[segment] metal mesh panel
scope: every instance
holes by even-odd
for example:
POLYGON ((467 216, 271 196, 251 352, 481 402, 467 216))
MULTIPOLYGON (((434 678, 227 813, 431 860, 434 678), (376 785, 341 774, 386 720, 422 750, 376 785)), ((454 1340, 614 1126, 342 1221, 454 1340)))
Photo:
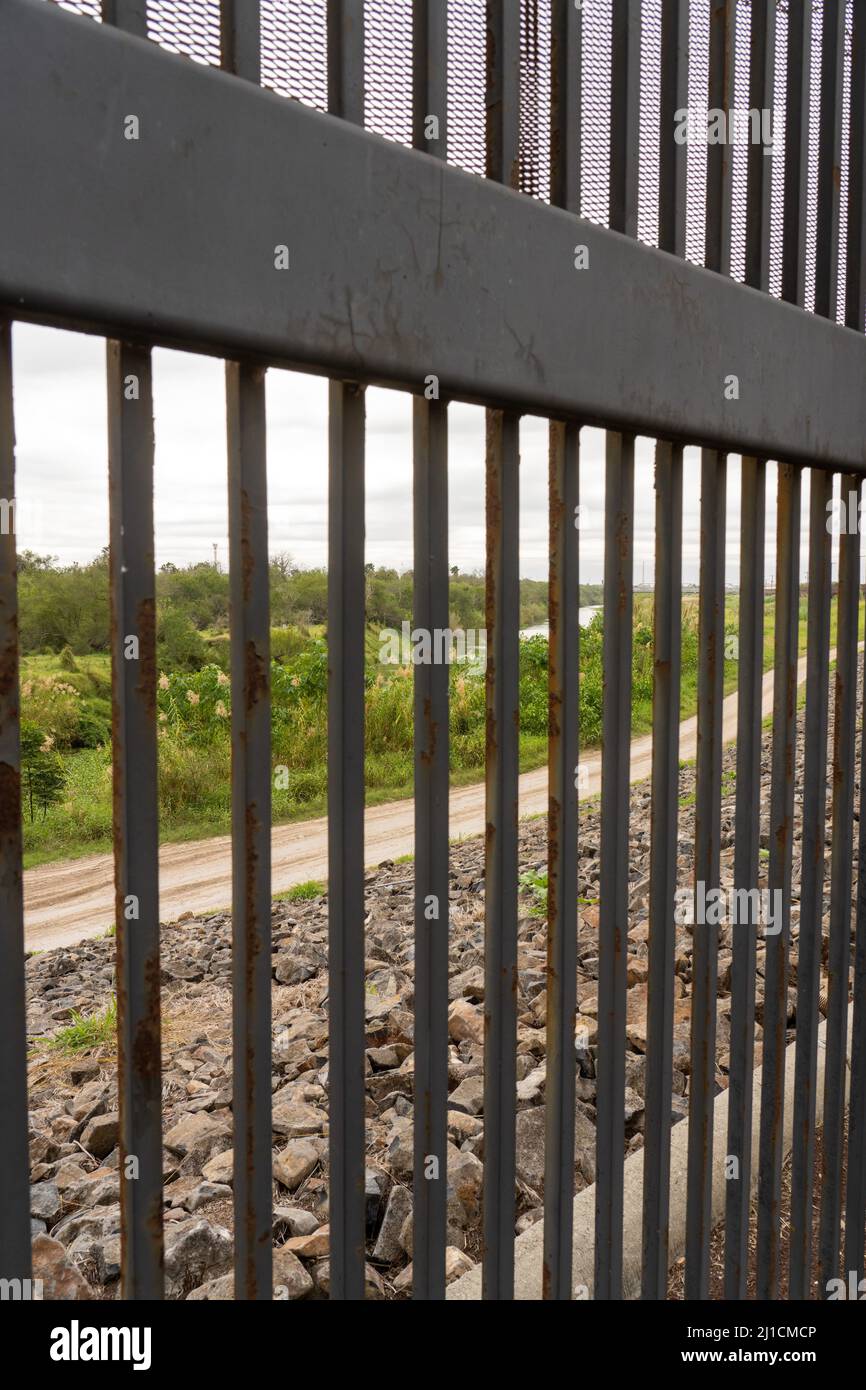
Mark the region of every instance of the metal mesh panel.
POLYGON ((520 141, 519 154, 521 191, 535 197, 549 201, 550 185, 551 13, 549 0, 521 0, 520 83, 520 141))
POLYGON ((365 0, 364 54, 365 58, 365 124, 367 128, 385 137, 408 145, 412 144, 412 0, 365 0))
MULTIPOLYGON (((708 101, 710 12, 710 0, 692 0, 690 8, 690 58, 688 88, 688 102, 697 130, 706 129, 708 101)), ((706 205, 707 149, 703 140, 694 140, 687 145, 686 250, 686 258, 699 265, 705 264, 705 227, 706 205)))
POLYGON ((638 239, 654 246, 658 245, 660 114, 661 88, 661 46, 662 0, 644 0, 642 15, 641 54, 639 180, 638 207, 638 239))
POLYGON ((447 94, 448 100, 447 161, 482 176, 485 172, 485 0, 450 0, 449 13, 447 94))
POLYGON ((219 66, 221 57, 219 0, 147 0, 148 37, 171 52, 184 55, 200 63, 219 66))
POLYGON ((101 20, 101 0, 52 0, 58 6, 72 12, 97 20, 101 20))
POLYGON ((261 84, 276 92, 322 111, 327 110, 327 55, 326 0, 261 0, 260 38, 261 42, 261 84))
POLYGON ((611 80, 611 0, 598 0, 583 10, 581 134, 582 157, 581 164, 581 216, 606 227, 609 223, 611 80))

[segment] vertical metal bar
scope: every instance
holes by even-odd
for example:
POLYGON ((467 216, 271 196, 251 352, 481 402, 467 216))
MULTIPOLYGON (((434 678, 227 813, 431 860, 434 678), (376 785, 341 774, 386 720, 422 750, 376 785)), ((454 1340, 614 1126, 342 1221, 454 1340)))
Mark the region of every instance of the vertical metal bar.
MULTIPOLYGON (((697 896, 702 884, 706 902, 720 886, 721 736, 724 658, 726 455, 704 449, 701 464, 699 643, 694 882, 697 896)), ((690 1069, 685 1290, 689 1300, 708 1297, 711 1214, 718 934, 717 916, 708 909, 705 922, 694 922, 690 1069)))
POLYGON ((814 467, 810 473, 810 508, 806 696, 803 783, 808 792, 803 799, 800 904, 797 970, 797 1013, 789 1247, 789 1298, 802 1300, 810 1296, 810 1283, 814 1193, 815 1119, 819 1010, 819 988, 824 894, 831 584, 831 534, 828 523, 834 475, 814 467))
POLYGON ((822 1193, 819 1236, 821 1295, 827 1298, 829 1281, 838 1277, 839 1260, 844 1117, 846 1093, 846 1047, 851 943, 855 740, 860 547, 859 514, 861 480, 856 474, 841 476, 842 526, 840 534, 833 751, 832 839, 830 881, 830 910, 824 1106, 822 1133, 822 1193))
MULTIPOLYGON (((701 485, 698 709, 694 880, 708 894, 719 887, 720 871, 721 710, 723 694, 725 516, 727 458, 722 453, 702 450, 701 485)), ((714 1099, 718 922, 715 918, 694 925, 687 1189, 685 1292, 689 1300, 708 1297, 714 1099)), ((726 142, 708 147, 706 202, 706 267, 719 273, 729 274, 731 241, 731 152, 726 142)), ((733 103, 734 52, 736 7, 734 0, 726 0, 710 9, 708 107, 729 112, 733 103)))
MULTIPOLYGON (((725 141, 707 146, 705 266, 721 274, 729 274, 731 254, 732 182, 732 147, 725 141)), ((708 92, 708 108, 730 112, 733 102, 735 28, 736 20, 736 0, 722 0, 710 6, 710 26, 708 92)))
MULTIPOLYGON (((747 284, 765 291, 769 290, 770 266, 772 169, 773 161, 772 149, 768 149, 762 141, 752 140, 748 147, 745 267, 745 279, 747 284)), ((751 8, 751 55, 749 108, 760 112, 773 110, 774 102, 776 31, 776 6, 753 4, 751 8)))
MULTIPOLYGON (((864 1276, 864 1241, 866 1237, 866 720, 861 728, 860 771, 860 796, 858 826, 858 873, 856 897, 856 932, 854 958, 853 1004, 847 1176, 846 1182, 845 1237, 845 1273, 850 1280, 852 1270, 857 1288, 864 1276)), ((866 682, 866 661, 864 661, 864 682, 866 682)), ((866 692, 865 683, 861 700, 866 692)), ((860 709, 866 709, 865 701, 860 709)))
POLYGON ((447 64, 448 42, 448 0, 413 0, 413 146, 441 159, 447 158, 447 64), (435 130, 428 130, 428 121, 431 116, 437 118, 435 130))
POLYGON ((163 1297, 161 1081, 154 542, 153 519, 153 418, 150 350, 110 341, 107 350, 112 642, 114 834, 116 925, 121 1204, 124 1298, 151 1299, 163 1297))
POLYGON ((552 205, 580 214, 581 148, 580 135, 581 113, 581 89, 582 17, 580 9, 569 0, 552 0, 551 11, 550 200, 552 205))
MULTIPOLYGON (((760 831, 764 617, 764 576, 766 467, 763 460, 745 456, 742 461, 738 688, 734 882, 735 891, 752 892, 758 885, 760 831)), ((731 1031, 727 1155, 737 1160, 737 1172, 726 1185, 725 1298, 742 1300, 746 1295, 751 1179, 752 1102, 754 1057, 756 941, 757 923, 734 927, 731 990, 731 1031)))
MULTIPOLYGON (((656 530, 654 621, 653 720, 651 816, 649 964, 647 1019, 647 1054, 642 1243, 642 1298, 665 1299, 667 1289, 670 1186, 670 1116, 672 1077, 675 926, 674 910, 677 875, 678 795, 682 596, 682 507, 683 447, 659 440, 655 456, 656 530)), ((688 106, 689 5, 686 0, 677 0, 662 7, 659 173, 659 244, 662 249, 684 257, 685 250, 687 148, 674 140, 675 112, 688 106)))
MULTIPOLYGON (((817 1072, 818 995, 823 907, 830 605, 831 551, 826 508, 832 497, 832 473, 813 468, 810 473, 810 517, 804 783, 812 791, 804 797, 801 860, 800 916, 797 975, 797 1014, 789 1250, 789 1297, 800 1300, 809 1297, 812 1239, 815 1135, 815 1088, 817 1072)), ((784 211, 782 258, 782 298, 801 305, 805 303, 807 206, 812 32, 812 0, 792 0, 788 14, 784 211)), ((817 232, 826 237, 826 218, 817 232)))
MULTIPOLYGON (((852 1035, 845 1231, 845 1271, 854 1271, 857 1284, 864 1276, 864 1233, 866 1229, 866 720, 861 732, 860 800, 858 834, 858 878, 857 882, 852 1035)), ((854 0, 851 66, 849 184, 846 283, 846 326, 863 333, 866 283, 866 105, 866 0, 854 0)))
POLYGON ((365 116, 364 17, 364 0, 327 0, 328 102, 328 110, 331 114, 363 126, 365 116))
MULTIPOLYGON (((331 1299, 360 1300, 364 1298, 365 1018, 364 969, 364 741, 365 524, 365 392, 362 386, 349 382, 330 382, 329 395, 328 730, 329 973, 329 1097, 330 1243, 331 1299)), ((327 0, 328 96, 330 113, 362 125, 364 118, 364 0, 327 0)))
MULTIPOLYGON (((633 571, 634 436, 608 432, 606 443, 605 557, 604 587, 608 597, 604 618, 603 659, 605 697, 602 738, 601 859, 599 941, 597 1151, 594 1298, 621 1299, 622 1290, 626 971, 628 927, 629 811, 633 571)), ((609 219, 611 229, 637 236, 641 6, 613 0, 611 15, 611 116, 609 219)))
POLYGON ((656 445, 656 542, 654 612, 654 656, 650 887, 650 915, 643 1210, 642 1298, 665 1299, 668 1274, 668 1229, 670 1193, 670 1118, 672 1079, 675 933, 675 898, 677 878, 679 751, 682 597, 682 511, 683 447, 660 441, 656 445))
MULTIPOLYGON (((547 1033, 547 1065, 545 1127, 543 1298, 571 1300, 574 1178, 575 1059, 577 888, 577 788, 579 691, 579 607, 578 524, 580 427, 574 422, 551 421, 549 429, 549 735, 548 758, 549 804, 548 841, 547 1033)), ((579 212, 580 174, 580 67, 581 15, 567 0, 554 0, 551 16, 551 203, 579 212)))
POLYGON ((574 1186, 575 1055, 577 900, 579 648, 579 569, 578 565, 579 425, 554 421, 550 427, 549 484, 550 530, 549 601, 549 718, 548 781, 549 785, 547 989, 547 1076, 545 1094, 545 1141, 543 1297, 553 1299, 572 1299, 572 1242, 574 1186))
MULTIPOLYGON (((486 1157, 483 1184, 483 1299, 513 1299, 514 1262, 516 1107, 517 892, 517 830, 519 703, 518 635, 519 624, 518 523, 519 469, 519 417, 515 412, 486 411, 486 621, 488 638, 486 678, 485 1001, 484 1099, 486 1157)), ((519 187, 519 114, 520 6, 505 0, 486 0, 486 177, 519 187)))
POLYGON ((486 0, 486 118, 485 127, 486 149, 486 176, 515 189, 519 188, 520 46, 520 5, 514 0, 486 0))
MULTIPOLYGON (((153 521, 153 417, 150 351, 111 340, 107 344, 110 558, 112 629, 113 783, 119 1116, 121 1163, 122 1292, 125 1299, 162 1299, 163 1267, 160 1002, 154 542, 153 521)), ((146 0, 103 0, 102 20, 141 37, 147 37, 146 0)))
POLYGON ((333 381, 330 387, 329 491, 328 704, 329 999, 330 1232, 331 1298, 362 1299, 364 1289, 365 1024, 364 991, 364 642, 365 620, 364 512, 365 397, 363 388, 333 381))
POLYGON ((270 670, 265 397, 264 368, 229 362, 226 366, 231 630, 233 937, 233 1067, 235 1275, 235 1298, 270 1299, 272 1290, 271 1029, 271 870, 270 670))
POLYGON ((431 635, 431 662, 414 667, 415 787, 415 1105, 413 1298, 444 1299, 447 1191, 448 1005, 449 874, 449 684, 444 655, 436 661, 436 634, 449 628, 448 531, 448 429, 446 404, 414 398, 414 627, 431 635))
POLYGON ((221 65, 223 69, 258 84, 261 76, 260 11, 259 0, 220 0, 220 29, 221 65))
MULTIPOLYGON (((271 815, 269 585, 267 530, 265 379, 262 367, 226 362, 232 689, 233 1051, 235 1298, 270 1300, 272 1289, 271 1013, 271 894, 270 837, 271 815)), ((257 84, 260 78, 259 4, 220 0, 222 68, 257 84)))
POLYGON ((127 32, 143 38, 147 38, 147 0, 102 0, 101 11, 102 22, 122 29, 127 32))
MULTIPOLYGON (((828 1003, 826 1042, 821 1216, 819 1230, 821 1292, 826 1296, 828 1280, 834 1277, 838 1266, 841 1208, 841 1177, 845 1084, 852 855, 853 776, 856 663, 857 590, 859 573, 859 529, 854 539, 844 531, 840 537, 833 759, 833 812, 828 1003)), ((845 26, 846 5, 823 5, 820 115, 818 159, 815 289, 815 313, 836 318, 838 287, 845 26)), ((843 476, 841 483, 846 518, 849 492, 859 493, 859 482, 843 476)))
POLYGON ((659 248, 681 257, 685 256, 687 165, 687 146, 674 140, 676 112, 688 108, 689 44, 689 0, 670 0, 662 7, 661 26, 660 144, 659 149, 659 248))
POLYGON ((794 785, 796 761, 797 668, 798 662, 801 469, 780 463, 778 473, 776 588, 772 762, 771 771, 768 888, 773 927, 765 933, 763 1040, 758 1199, 756 1288, 758 1299, 778 1298, 780 1272, 780 1222, 787 1001, 787 977, 794 825, 794 785))
POLYGON ((609 224, 612 229, 633 237, 637 237, 638 219, 640 111, 640 63, 642 6, 639 0, 612 0, 611 15, 611 71, 610 192, 609 224))
MULTIPOLYGON (((771 848, 771 892, 777 878, 785 899, 784 928, 767 940, 767 994, 771 970, 779 977, 775 1008, 765 999, 764 1087, 762 1097, 760 1189, 766 1199, 758 1218, 758 1278, 760 1286, 763 1253, 767 1287, 779 1287, 778 1200, 781 1189, 781 1113, 783 1104, 786 991, 795 750, 798 633, 800 473, 796 474, 796 498, 788 496, 794 476, 785 468, 779 474, 779 535, 777 596, 785 596, 785 606, 777 601, 775 708, 785 725, 774 723, 774 775, 771 794, 771 832, 782 863, 777 865, 771 848), (781 506, 783 495, 786 505, 796 506, 796 518, 781 506), (776 1031, 767 1042, 767 1020, 776 1031)), ((728 1184, 731 1248, 726 1251, 726 1279, 738 1298, 745 1296, 751 1169, 752 1079, 754 1055, 754 981, 758 919, 734 925, 736 1021, 732 1015, 730 1126, 735 1131, 727 1152, 738 1157, 739 1175, 728 1184)), ((760 804, 760 722, 763 657, 763 523, 759 536, 751 532, 752 552, 747 563, 760 568, 761 590, 749 590, 750 704, 745 703, 743 662, 739 667, 741 712, 750 725, 745 742, 738 739, 738 810, 742 794, 743 841, 737 832, 737 850, 746 879, 734 883, 748 895, 758 887, 758 843, 760 804), (740 754, 751 757, 741 765, 746 786, 741 786, 740 754)), ((765 292, 769 291, 771 222, 772 154, 760 141, 749 145, 745 277, 748 284, 765 292)), ((761 112, 774 109, 776 6, 751 6, 750 108, 761 112)), ((742 527, 751 527, 754 499, 746 495, 759 461, 743 459, 742 527)), ((745 587, 741 582, 741 615, 745 587)), ((761 460, 761 491, 765 481, 761 460)))
POLYGON ((782 296, 786 301, 803 305, 805 301, 807 209, 812 29, 812 0, 789 0, 787 43, 786 97, 782 254, 782 296))
POLYGON ((0 1014, 4 1041, 0 1051, 0 1214, 0 1279, 30 1279, 31 1271, 24 948, 20 760, 18 618, 15 507, 15 446, 13 404, 11 323, 0 321, 0 1014))
MULTIPOLYGON (((415 865, 415 1087, 413 1248, 413 1297, 417 1300, 444 1300, 447 1202, 447 1175, 449 863, 449 679, 444 653, 437 662, 435 634, 449 629, 448 524, 448 420, 446 403, 417 396, 413 403, 414 510, 414 627, 431 635, 431 663, 414 667, 415 865)), ((415 146, 444 159, 447 146, 446 109, 447 5, 416 0, 413 11, 413 136, 415 146), (427 121, 432 115, 438 123, 435 138, 427 138, 427 121)))
POLYGON ((866 0, 853 0, 853 16, 850 85, 849 164, 845 324, 862 333, 866 327, 866 0))
POLYGON ((594 1298, 620 1299, 622 1292, 626 976, 629 863, 629 804, 633 601, 634 437, 608 432, 606 446, 605 528, 603 668, 604 694, 602 756, 598 1030, 597 1159, 594 1298))
POLYGON ((513 1298, 515 1195, 517 936, 519 664, 518 653, 519 605, 518 546, 519 418, 514 412, 487 411, 486 504, 487 532, 486 596, 487 656, 486 681, 485 1000, 484 1090, 485 1154, 483 1185, 483 1297, 494 1301, 513 1298))
POLYGON ((823 6, 817 194, 817 215, 814 313, 835 319, 838 285, 840 213, 841 201, 841 166, 845 24, 845 4, 840 2, 823 6))

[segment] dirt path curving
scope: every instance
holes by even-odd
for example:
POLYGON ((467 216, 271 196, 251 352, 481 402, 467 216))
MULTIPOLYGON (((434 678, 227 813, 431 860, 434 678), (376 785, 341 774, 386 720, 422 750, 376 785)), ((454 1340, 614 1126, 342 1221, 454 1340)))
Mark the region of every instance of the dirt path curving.
MULTIPOLYGON (((28 870, 24 873, 25 933, 27 950, 42 950, 70 944, 105 931, 114 919, 112 855, 102 854, 71 860, 62 860, 28 870)), ((167 922, 184 913, 229 907, 231 899, 231 840, 227 835, 161 847, 159 856, 161 918, 167 922)), ((275 827, 272 833, 272 891, 278 892, 310 879, 327 879, 327 818, 275 827)), ((368 808, 365 814, 365 858, 368 865, 412 853, 414 846, 413 802, 409 798, 368 808)), ((476 784, 451 790, 449 832, 452 839, 480 835, 484 829, 484 784, 476 784)), ((520 816, 543 815, 547 809, 547 768, 543 767, 520 776, 520 816)), ((651 774, 652 737, 647 734, 631 741, 631 782, 643 780, 651 774)), ((694 715, 680 725, 680 758, 689 759, 696 755, 697 720, 694 715)), ((725 699, 723 709, 723 742, 730 742, 737 734, 737 695, 735 691, 725 699)), ((584 760, 587 796, 600 791, 601 757, 597 751, 584 760)), ((763 676, 762 715, 772 713, 773 670, 763 676)), ((798 663, 798 684, 805 680, 806 661, 803 657, 798 663)))

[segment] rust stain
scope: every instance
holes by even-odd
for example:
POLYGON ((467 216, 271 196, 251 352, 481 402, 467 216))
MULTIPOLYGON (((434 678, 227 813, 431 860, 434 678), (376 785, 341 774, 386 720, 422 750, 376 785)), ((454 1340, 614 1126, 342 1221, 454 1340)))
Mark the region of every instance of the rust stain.
MULTIPOLYGON (((18 697, 18 628, 17 615, 13 612, 3 621, 7 639, 0 653, 0 701, 9 706, 10 702, 17 709, 18 697)), ((8 708, 8 713, 13 715, 14 709, 8 708)))
POLYGON ((267 697, 268 685, 268 666, 253 640, 249 639, 245 644, 244 677, 244 685, 245 707, 247 714, 253 713, 260 699, 267 697))
POLYGON ((438 721, 432 720, 432 703, 429 697, 425 697, 423 701, 423 716, 426 733, 426 747, 420 750, 419 755, 422 763, 426 766, 430 766, 434 764, 438 740, 438 721))
POLYGON ((155 599, 150 596, 139 601, 136 611, 136 624, 139 646, 139 681, 136 688, 143 700, 145 713, 152 718, 156 717, 156 674, 155 599))
POLYGON ((21 798, 19 769, 8 762, 0 762, 0 838, 5 846, 20 846, 21 830, 21 798))
POLYGON ((160 971, 159 950, 158 945, 144 963, 143 976, 145 1011, 136 1028, 132 1044, 132 1066, 134 1075, 141 1079, 147 1079, 158 1089, 161 1076, 160 1012, 160 971))

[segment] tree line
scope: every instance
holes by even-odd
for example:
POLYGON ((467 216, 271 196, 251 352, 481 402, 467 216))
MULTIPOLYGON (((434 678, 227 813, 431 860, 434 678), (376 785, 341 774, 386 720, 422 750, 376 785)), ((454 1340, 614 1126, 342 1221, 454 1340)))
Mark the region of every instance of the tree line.
MULTIPOLYGON (((88 564, 61 565, 55 557, 27 550, 18 555, 20 640, 22 653, 59 652, 68 646, 76 656, 110 650, 109 564, 107 547, 88 564)), ((166 564, 156 574, 157 634, 161 663, 174 669, 193 670, 214 657, 213 639, 229 631, 229 576, 212 563, 166 564)), ((271 621, 275 628, 323 628, 327 621, 327 569, 301 568, 285 553, 270 560, 271 621)), ((412 621, 413 572, 368 565, 366 569, 366 607, 368 623, 373 627, 398 629, 403 621, 412 621)), ((479 630, 485 626, 484 574, 461 572, 456 566, 451 569, 449 594, 451 627, 479 630)), ((547 582, 524 578, 520 582, 520 626, 532 627, 547 620, 547 582)), ((580 585, 580 602, 584 607, 602 603, 601 585, 580 585)))

